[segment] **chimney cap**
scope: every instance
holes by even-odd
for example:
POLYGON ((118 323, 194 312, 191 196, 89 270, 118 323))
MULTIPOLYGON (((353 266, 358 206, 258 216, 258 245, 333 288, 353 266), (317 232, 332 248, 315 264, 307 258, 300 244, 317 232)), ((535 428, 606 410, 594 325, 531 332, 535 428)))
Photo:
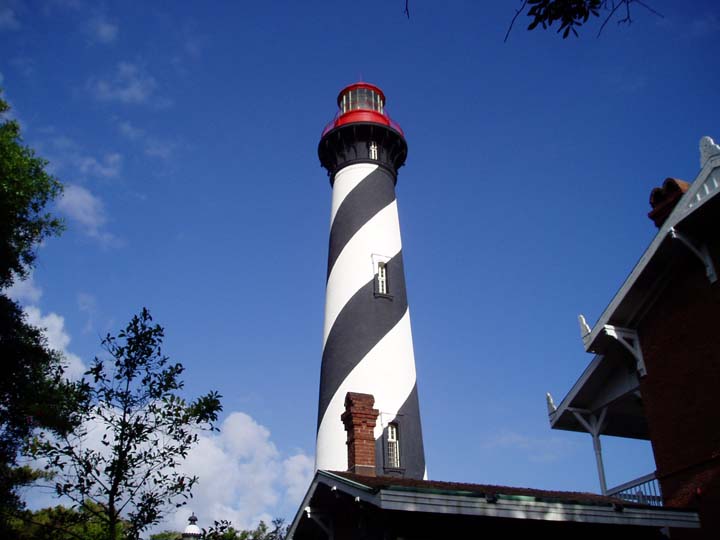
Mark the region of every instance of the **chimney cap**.
POLYGON ((654 222, 657 227, 661 226, 670 214, 682 196, 690 187, 690 183, 674 178, 670 177, 665 179, 661 187, 657 187, 652 190, 650 194, 649 200, 652 210, 648 213, 648 217, 654 222))

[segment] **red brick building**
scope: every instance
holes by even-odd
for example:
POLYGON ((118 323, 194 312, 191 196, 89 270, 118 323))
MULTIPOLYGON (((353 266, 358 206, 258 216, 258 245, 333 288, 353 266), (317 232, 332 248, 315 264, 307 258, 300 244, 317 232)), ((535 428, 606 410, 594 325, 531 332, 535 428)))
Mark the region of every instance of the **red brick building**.
MULTIPOLYGON (((701 140, 701 171, 691 184, 670 178, 652 192, 650 218, 658 228, 657 234, 637 264, 591 329, 580 315, 581 334, 586 351, 595 355, 580 378, 557 407, 548 395, 550 422, 553 429, 589 432, 593 437, 602 493, 628 500, 675 508, 697 509, 700 516, 702 537, 720 539, 720 349, 720 148, 706 137, 701 140), (657 471, 615 488, 605 486, 600 435, 610 435, 651 441, 657 471)), ((677 532, 672 537, 684 537, 677 532)))

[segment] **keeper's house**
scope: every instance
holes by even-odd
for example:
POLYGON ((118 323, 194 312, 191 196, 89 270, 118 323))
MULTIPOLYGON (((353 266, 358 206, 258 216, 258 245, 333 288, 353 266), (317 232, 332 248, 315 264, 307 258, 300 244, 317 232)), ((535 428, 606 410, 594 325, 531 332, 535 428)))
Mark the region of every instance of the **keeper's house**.
MULTIPOLYGON (((670 177, 650 194, 650 218, 659 229, 655 237, 592 329, 580 315, 581 334, 586 351, 594 355, 588 366, 557 408, 548 394, 549 421, 553 429, 587 432, 593 439, 602 494, 633 502, 699 511, 702 538, 720 538, 720 283, 717 278, 720 266, 720 148, 707 136, 700 141, 701 171, 691 184, 670 177), (651 441, 657 470, 615 488, 606 487, 600 442, 601 434, 651 441)), ((672 538, 684 537, 689 531, 673 531, 672 538)))

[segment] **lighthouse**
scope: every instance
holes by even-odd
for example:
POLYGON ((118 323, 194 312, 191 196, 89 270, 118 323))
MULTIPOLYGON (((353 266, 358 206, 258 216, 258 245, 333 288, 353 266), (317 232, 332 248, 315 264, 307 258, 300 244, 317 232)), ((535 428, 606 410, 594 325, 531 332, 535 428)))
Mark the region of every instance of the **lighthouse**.
POLYGON ((374 429, 376 474, 422 479, 426 475, 410 318, 406 292, 399 221, 395 189, 398 171, 406 161, 407 145, 402 129, 385 112, 385 94, 376 85, 360 82, 344 87, 337 99, 339 111, 323 131, 318 149, 321 165, 327 170, 332 188, 332 197, 316 451, 316 469, 341 471, 347 468, 348 462, 345 431, 341 417, 347 392, 370 394, 379 413, 374 429))

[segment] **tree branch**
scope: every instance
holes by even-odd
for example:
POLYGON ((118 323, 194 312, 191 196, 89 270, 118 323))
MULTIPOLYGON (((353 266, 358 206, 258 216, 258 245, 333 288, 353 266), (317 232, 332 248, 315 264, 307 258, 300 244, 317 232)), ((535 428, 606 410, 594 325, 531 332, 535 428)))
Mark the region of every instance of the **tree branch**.
POLYGON ((626 0, 623 0, 623 1, 616 4, 613 2, 612 8, 608 16, 606 17, 601 26, 596 37, 599 37, 601 34, 606 25, 613 16, 615 13, 619 8, 626 0))
POLYGON ((523 0, 523 2, 521 6, 516 11, 507 30, 504 40, 504 42, 507 42, 510 33, 518 16, 520 15, 525 8, 528 0, 523 0))

